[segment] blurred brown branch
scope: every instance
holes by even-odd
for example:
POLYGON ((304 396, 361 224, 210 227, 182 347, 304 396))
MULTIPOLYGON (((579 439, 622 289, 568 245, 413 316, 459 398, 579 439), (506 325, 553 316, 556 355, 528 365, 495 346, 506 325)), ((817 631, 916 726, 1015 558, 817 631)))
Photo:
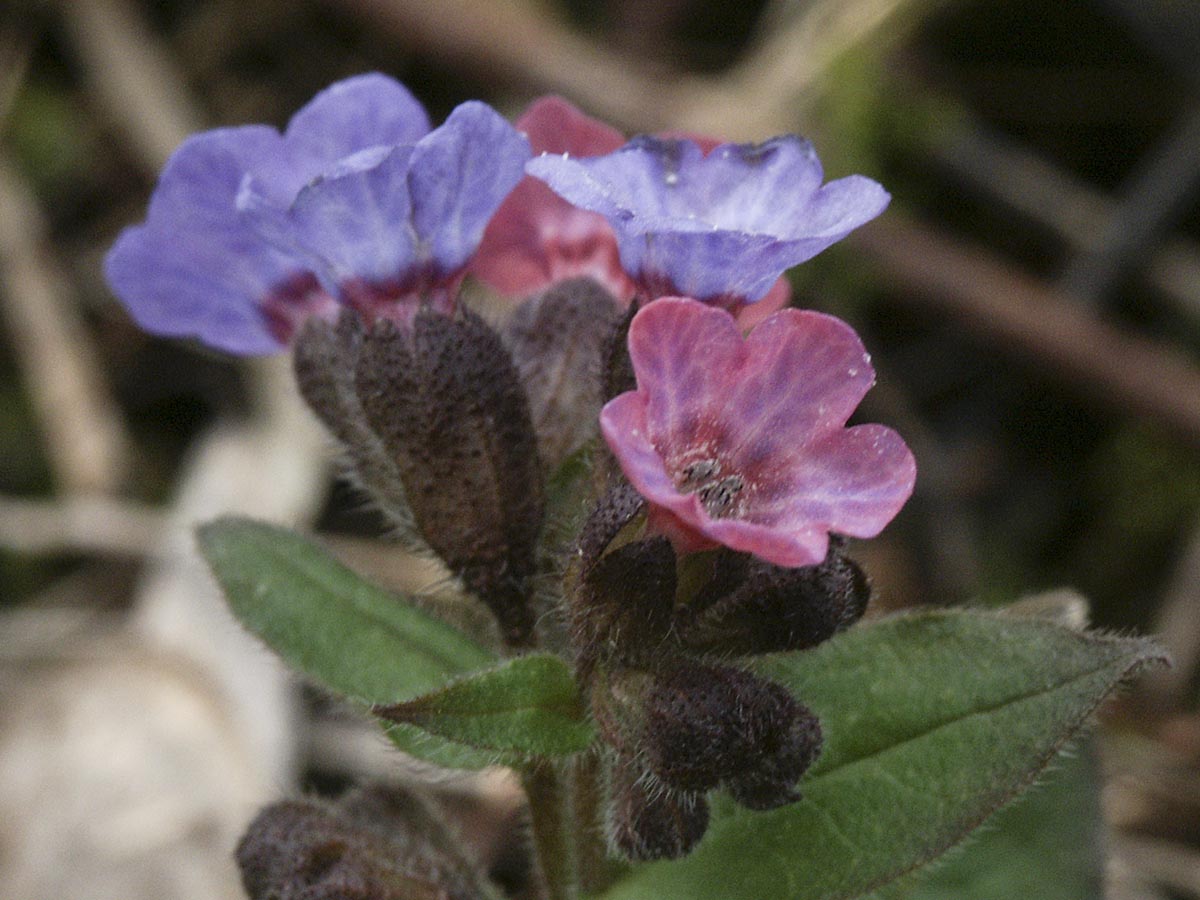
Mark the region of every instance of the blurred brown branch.
MULTIPOLYGON (((354 12, 375 27, 382 28, 404 46, 432 56, 448 66, 480 77, 517 83, 541 91, 560 91, 587 105, 595 113, 626 123, 642 121, 654 114, 645 108, 648 102, 668 110, 672 103, 670 90, 646 90, 657 79, 648 68, 589 41, 528 3, 520 0, 442 0, 435 2, 396 0, 324 0, 332 6, 354 12)), ((663 73, 661 87, 667 88, 676 76, 663 73)))
MULTIPOLYGON (((1106 222, 1111 220, 1117 205, 1102 192, 1013 140, 975 121, 961 125, 949 138, 936 133, 923 147, 944 171, 986 193, 1029 220, 1053 230, 1076 252, 1091 253, 1099 246, 1106 222)), ((1144 268, 1148 282, 1181 310, 1193 317, 1200 317, 1200 245, 1181 237, 1167 237, 1151 252, 1144 268)))
MULTIPOLYGON (((751 142, 772 135, 796 130, 818 92, 818 84, 840 58, 867 40, 897 42, 906 32, 905 24, 915 20, 919 12, 933 5, 936 0, 819 0, 803 4, 771 30, 764 32, 758 43, 738 64, 717 78, 693 78, 679 84, 679 99, 672 109, 671 126, 751 142)), ((662 123, 646 123, 645 128, 662 128, 662 123)))
POLYGON ((1012 353, 1033 359, 1089 397, 1159 421, 1192 443, 1200 444, 1200 368, 1181 351, 1120 330, 1105 323, 1043 283, 978 247, 972 247, 930 226, 894 210, 847 239, 885 269, 888 279, 898 288, 893 299, 953 318, 992 343, 1000 353, 1012 353))
POLYGON ((123 0, 67 0, 58 4, 62 19, 79 55, 89 91, 96 96, 105 113, 127 136, 132 147, 144 161, 149 172, 157 172, 184 137, 201 127, 203 118, 191 102, 179 73, 135 6, 123 0))
POLYGON ((87 552, 138 557, 147 553, 162 536, 167 519, 156 509, 97 495, 70 496, 48 501, 0 497, 0 546, 22 553, 87 552))
POLYGON ((927 4, 932 0, 819 0, 769 34, 734 69, 716 78, 668 70, 660 65, 623 57, 598 43, 589 41, 533 3, 507 0, 323 0, 338 8, 352 11, 414 50, 431 55, 448 65, 487 78, 504 80, 538 91, 562 92, 594 113, 636 130, 688 129, 744 140, 792 130, 814 84, 842 54, 875 32, 900 11, 927 4))
POLYGON ((0 286, 5 290, 4 315, 45 439, 45 444, 59 487, 67 493, 113 492, 127 471, 129 448, 120 413, 108 389, 103 370, 72 297, 68 281, 51 254, 46 222, 34 195, 0 151, 0 286))
POLYGON ((1148 679, 1149 685, 1162 692, 1162 699, 1184 704, 1200 663, 1200 522, 1185 543, 1164 591, 1164 595, 1155 619, 1153 631, 1159 635, 1173 658, 1173 667, 1157 672, 1148 679))

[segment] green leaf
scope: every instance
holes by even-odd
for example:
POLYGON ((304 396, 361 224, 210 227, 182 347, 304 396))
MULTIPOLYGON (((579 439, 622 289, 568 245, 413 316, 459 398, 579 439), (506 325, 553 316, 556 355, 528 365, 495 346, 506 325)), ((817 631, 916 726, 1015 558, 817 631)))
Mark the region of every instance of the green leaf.
POLYGON ((452 741, 440 736, 435 736, 414 725, 381 722, 388 738, 402 752, 445 768, 476 770, 498 765, 518 766, 525 758, 519 753, 507 753, 481 749, 452 741))
POLYGON ((474 748, 527 755, 566 755, 587 749, 595 737, 569 666, 557 656, 538 654, 515 658, 494 669, 463 678, 440 690, 396 705, 374 708, 374 713, 395 722, 417 726, 424 730, 474 748))
POLYGON ((593 488, 592 479, 597 440, 593 438, 569 455, 547 479, 545 493, 546 519, 542 541, 551 554, 572 548, 593 501, 593 488))
POLYGON ((946 851, 1035 780, 1067 740, 1083 728, 1100 702, 1124 679, 1166 656, 1154 642, 1079 633, 1048 622, 978 612, 946 611, 894 617, 851 630, 813 650, 764 658, 755 669, 785 684, 820 716, 827 742, 821 758, 801 783, 802 801, 765 814, 746 811, 717 794, 710 831, 695 852, 683 860, 639 866, 602 896, 607 900, 784 900, 832 900, 868 895, 946 851))
POLYGON ((438 689, 454 678, 495 665, 495 656, 457 631, 400 598, 364 580, 311 541, 287 529, 242 518, 225 517, 197 529, 200 546, 238 619, 293 667, 332 690, 363 703, 392 703, 438 689))
POLYGON ((931 869, 908 900, 1011 900, 1014 896, 1046 900, 1090 900, 1102 896, 1103 853, 1101 843, 1101 813, 1094 755, 1086 745, 1081 752, 1061 755, 1038 786, 996 815, 963 850, 948 854, 945 862, 931 869))

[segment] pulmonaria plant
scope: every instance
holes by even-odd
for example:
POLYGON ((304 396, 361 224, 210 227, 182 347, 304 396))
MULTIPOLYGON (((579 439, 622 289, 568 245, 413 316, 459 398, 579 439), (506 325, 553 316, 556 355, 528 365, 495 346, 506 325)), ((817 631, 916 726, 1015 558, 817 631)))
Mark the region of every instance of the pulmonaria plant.
MULTIPOLYGON (((446 566, 440 593, 453 610, 481 602, 495 622, 468 635, 413 600, 376 589, 295 533, 238 519, 202 527, 200 544, 240 621, 308 677, 368 708, 402 749, 442 766, 475 767, 501 762, 519 770, 529 797, 534 854, 533 896, 562 900, 580 895, 702 900, 861 897, 940 854, 1037 774, 1122 676, 1159 656, 1144 644, 1090 638, 1013 618, 936 614, 850 628, 866 615, 872 590, 848 540, 877 536, 913 493, 916 465, 901 437, 882 425, 846 423, 875 378, 868 355, 849 324, 818 312, 788 309, 785 273, 884 210, 888 193, 861 175, 826 183, 811 145, 791 135, 754 145, 685 138, 624 137, 557 98, 540 99, 513 127, 482 102, 463 103, 436 129, 405 87, 379 74, 335 83, 296 114, 282 133, 266 125, 216 129, 188 139, 167 163, 143 223, 125 230, 105 261, 109 283, 142 327, 244 355, 291 349, 300 394, 343 448, 352 478, 402 536, 446 566), (491 322, 461 302, 460 286, 471 275, 509 297, 491 322)), ((499 892, 424 797, 372 788, 338 803, 281 802, 257 817, 238 850, 246 891, 259 898, 434 897, 495 900, 499 892)))

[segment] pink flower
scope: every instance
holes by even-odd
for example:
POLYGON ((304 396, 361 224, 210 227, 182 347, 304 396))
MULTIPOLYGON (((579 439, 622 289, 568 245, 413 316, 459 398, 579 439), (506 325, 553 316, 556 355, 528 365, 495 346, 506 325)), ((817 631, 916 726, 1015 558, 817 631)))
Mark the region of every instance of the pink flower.
MULTIPOLYGON (((571 205, 538 179, 527 175, 508 197, 489 223, 470 270, 488 285, 507 296, 526 297, 570 278, 589 276, 598 282, 623 304, 630 302, 638 287, 621 265, 616 235, 604 216, 571 205)), ((536 99, 514 125, 528 137, 534 155, 544 153, 584 158, 608 155, 626 143, 623 134, 602 122, 589 117, 565 100, 553 95, 536 99)), ((739 324, 746 328, 789 303, 792 294, 787 279, 779 278, 764 298, 737 311, 739 324)), ((706 154, 720 144, 718 139, 687 134, 706 154)))
POLYGON ((874 423, 845 428, 846 421, 875 380, 869 358, 855 332, 842 320, 813 311, 783 310, 764 320, 745 339, 731 314, 691 299, 671 297, 651 303, 634 316, 628 344, 638 388, 609 401, 601 413, 601 430, 630 482, 648 502, 651 527, 669 536, 680 553, 726 546, 785 567, 819 564, 826 556, 829 532, 864 538, 876 536, 912 495, 916 462, 901 437, 892 430, 874 423))
MULTIPOLYGON (((480 279, 506 296, 528 296, 558 282, 580 276, 591 276, 622 302, 631 300, 635 287, 620 265, 615 235, 603 216, 574 207, 539 180, 526 175, 505 201, 489 223, 471 269, 480 279)), ((586 115, 558 96, 548 96, 537 99, 514 124, 527 136, 534 153, 551 153, 585 157, 604 155, 620 147, 626 141, 620 132, 586 115)))

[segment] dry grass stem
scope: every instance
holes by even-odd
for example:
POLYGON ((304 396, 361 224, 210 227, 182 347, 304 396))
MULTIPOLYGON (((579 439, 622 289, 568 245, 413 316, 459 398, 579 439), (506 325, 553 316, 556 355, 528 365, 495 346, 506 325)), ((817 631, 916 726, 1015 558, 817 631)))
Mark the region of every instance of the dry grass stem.
POLYGON ((1108 325, 1041 282, 979 248, 971 247, 921 222, 895 211, 847 239, 847 243, 873 257, 896 288, 894 299, 952 316, 1002 351, 1032 359, 1094 401, 1158 421, 1192 443, 1200 444, 1200 369, 1185 353, 1108 325))
POLYGON ((151 550, 163 535, 167 520, 159 511, 135 503, 97 495, 86 495, 46 501, 0 496, 0 545, 11 551, 34 554, 83 552, 138 557, 151 550))
POLYGON ((4 291, 3 315, 36 412, 59 489, 66 493, 114 493, 128 470, 129 446, 119 411, 105 381, 103 369, 76 306, 67 279, 49 250, 47 227, 33 193, 3 156, 0 154, 0 286, 4 291))
POLYGON ((81 59, 89 90, 96 96, 107 115, 127 135, 129 142, 149 173, 157 173, 177 146, 191 133, 202 127, 203 117, 191 102, 178 70, 170 63, 167 49, 155 39, 136 6, 122 0, 89 0, 82 2, 63 1, 59 5, 63 21, 81 59))

